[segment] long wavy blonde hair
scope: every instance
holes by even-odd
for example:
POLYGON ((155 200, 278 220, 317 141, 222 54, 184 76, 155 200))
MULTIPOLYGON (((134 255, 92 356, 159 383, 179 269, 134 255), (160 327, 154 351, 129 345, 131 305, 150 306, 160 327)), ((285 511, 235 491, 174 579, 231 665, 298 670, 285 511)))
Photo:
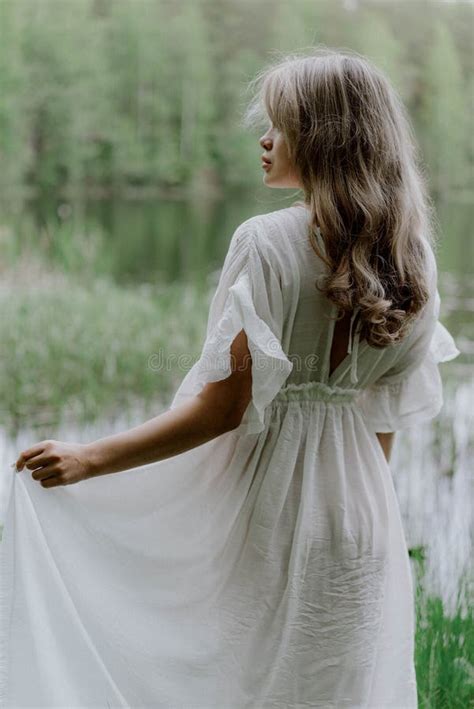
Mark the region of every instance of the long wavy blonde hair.
POLYGON ((317 288, 339 307, 338 319, 358 305, 362 337, 373 347, 384 347, 402 340, 410 329, 413 320, 429 299, 427 247, 435 251, 435 212, 429 196, 416 140, 404 105, 386 76, 365 57, 351 50, 338 51, 324 47, 313 48, 285 55, 262 69, 246 88, 256 92, 246 107, 242 122, 245 127, 261 129, 270 120, 284 136, 290 159, 297 169, 304 194, 304 203, 310 210, 309 236, 313 249, 328 266, 328 275, 317 288), (318 226, 324 249, 318 244, 318 226))

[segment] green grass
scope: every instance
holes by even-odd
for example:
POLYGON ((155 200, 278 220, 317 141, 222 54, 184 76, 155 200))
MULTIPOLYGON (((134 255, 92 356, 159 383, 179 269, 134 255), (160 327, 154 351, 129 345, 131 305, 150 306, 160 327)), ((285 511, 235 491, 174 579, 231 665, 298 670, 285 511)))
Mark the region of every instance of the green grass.
POLYGON ((417 679, 419 709, 467 709, 474 706, 474 623, 472 602, 469 602, 469 585, 466 580, 461 583, 454 614, 449 614, 444 607, 442 599, 430 595, 426 592, 423 578, 424 560, 418 558, 416 578, 416 616, 415 659, 417 679))
POLYGON ((157 409, 170 397, 199 355, 205 333, 208 305, 204 294, 191 285, 176 284, 160 288, 120 287, 105 279, 66 280, 59 274, 43 272, 36 282, 34 274, 26 281, 4 283, 0 295, 1 318, 0 323, 1 360, 0 375, 0 423, 10 430, 43 418, 50 423, 71 415, 75 421, 93 420, 112 410, 129 405, 135 398, 147 403, 157 400, 157 409), (176 359, 189 354, 189 359, 179 364, 176 359))

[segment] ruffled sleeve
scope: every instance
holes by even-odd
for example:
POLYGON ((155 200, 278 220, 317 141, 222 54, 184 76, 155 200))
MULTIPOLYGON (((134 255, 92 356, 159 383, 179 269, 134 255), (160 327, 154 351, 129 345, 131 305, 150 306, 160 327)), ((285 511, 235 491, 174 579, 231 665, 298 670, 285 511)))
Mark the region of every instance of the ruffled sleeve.
POLYGON ((210 306, 206 336, 200 357, 183 379, 171 403, 172 409, 199 393, 206 384, 228 378, 232 373, 230 347, 241 330, 245 331, 252 360, 252 398, 236 431, 241 435, 259 433, 265 428, 264 411, 285 382, 293 367, 283 350, 281 342, 284 313, 280 280, 274 252, 267 248, 252 218, 241 224, 233 234, 221 273, 218 285, 210 306))
POLYGON ((424 422, 437 416, 443 406, 443 386, 438 364, 456 358, 460 353, 451 334, 439 320, 440 298, 438 290, 435 291, 434 308, 428 317, 423 319, 412 343, 405 351, 391 370, 374 384, 363 390, 359 400, 361 411, 369 427, 378 432, 391 432, 424 422))

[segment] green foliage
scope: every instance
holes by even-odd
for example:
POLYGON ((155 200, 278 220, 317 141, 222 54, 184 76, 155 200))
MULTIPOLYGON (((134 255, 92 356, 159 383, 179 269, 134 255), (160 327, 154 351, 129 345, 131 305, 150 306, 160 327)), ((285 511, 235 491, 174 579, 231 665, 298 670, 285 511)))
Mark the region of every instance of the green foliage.
POLYGON ((474 156, 467 117, 469 92, 472 87, 472 35, 465 34, 472 17, 462 3, 394 3, 346 4, 323 0, 272 0, 271 8, 262 0, 244 4, 247 11, 242 12, 242 0, 202 0, 166 2, 162 0, 76 0, 67 3, 62 0, 1 0, 0 5, 0 152, 2 163, 0 186, 4 198, 25 188, 42 192, 58 191, 67 196, 106 190, 122 194, 127 186, 194 190, 212 186, 257 188, 260 183, 258 136, 239 131, 239 119, 245 104, 245 87, 273 50, 286 51, 318 44, 353 48, 373 58, 399 88, 418 128, 434 190, 443 194, 461 186, 468 190, 474 156))
POLYGON ((438 20, 434 25, 431 45, 427 54, 422 76, 423 88, 420 101, 419 126, 420 141, 430 170, 433 194, 444 196, 451 190, 464 187, 469 176, 468 146, 473 144, 470 135, 472 129, 469 118, 466 88, 466 83, 463 76, 459 56, 449 28, 438 20))
POLYGON ((194 287, 175 284, 161 288, 119 288, 103 278, 84 284, 77 280, 68 282, 58 274, 50 273, 40 286, 4 290, 0 295, 2 318, 0 322, 1 361, 0 376, 1 423, 13 430, 22 425, 52 424, 70 415, 76 421, 92 420, 106 412, 129 406, 133 397, 145 402, 156 401, 156 410, 176 388, 198 356, 204 335, 208 308, 207 295, 194 287))
MULTIPOLYGON (((419 572, 416 588, 416 623, 415 656, 419 703, 420 709, 463 709, 474 706, 474 618, 473 607, 469 600, 468 582, 461 584, 454 614, 449 614, 444 608, 442 599, 428 595, 424 588, 422 572, 419 572)), ((423 569, 423 560, 418 563, 419 569, 423 569)))

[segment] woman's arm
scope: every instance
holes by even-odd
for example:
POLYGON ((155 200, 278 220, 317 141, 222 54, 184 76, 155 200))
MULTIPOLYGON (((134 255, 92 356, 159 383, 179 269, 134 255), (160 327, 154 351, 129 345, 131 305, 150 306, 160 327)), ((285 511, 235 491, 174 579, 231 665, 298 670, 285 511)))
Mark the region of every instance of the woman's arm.
POLYGON ((44 441, 22 452, 17 461, 18 473, 24 467, 34 470, 33 477, 46 487, 69 484, 101 475, 119 472, 174 456, 203 444, 231 430, 237 428, 250 401, 252 386, 251 368, 252 362, 245 332, 241 329, 230 348, 232 373, 227 379, 209 383, 194 397, 189 401, 129 430, 83 445, 50 441, 44 441))
POLYGON ((388 462, 389 462, 393 445, 395 432, 390 432, 386 433, 378 432, 376 434, 379 441, 383 450, 385 456, 388 462))
POLYGON ((231 357, 232 373, 227 379, 207 384, 200 393, 187 402, 127 431, 98 440, 88 445, 91 467, 90 477, 118 472, 168 458, 203 444, 237 427, 240 423, 251 396, 251 358, 245 333, 243 329, 235 339, 231 347, 231 357))

